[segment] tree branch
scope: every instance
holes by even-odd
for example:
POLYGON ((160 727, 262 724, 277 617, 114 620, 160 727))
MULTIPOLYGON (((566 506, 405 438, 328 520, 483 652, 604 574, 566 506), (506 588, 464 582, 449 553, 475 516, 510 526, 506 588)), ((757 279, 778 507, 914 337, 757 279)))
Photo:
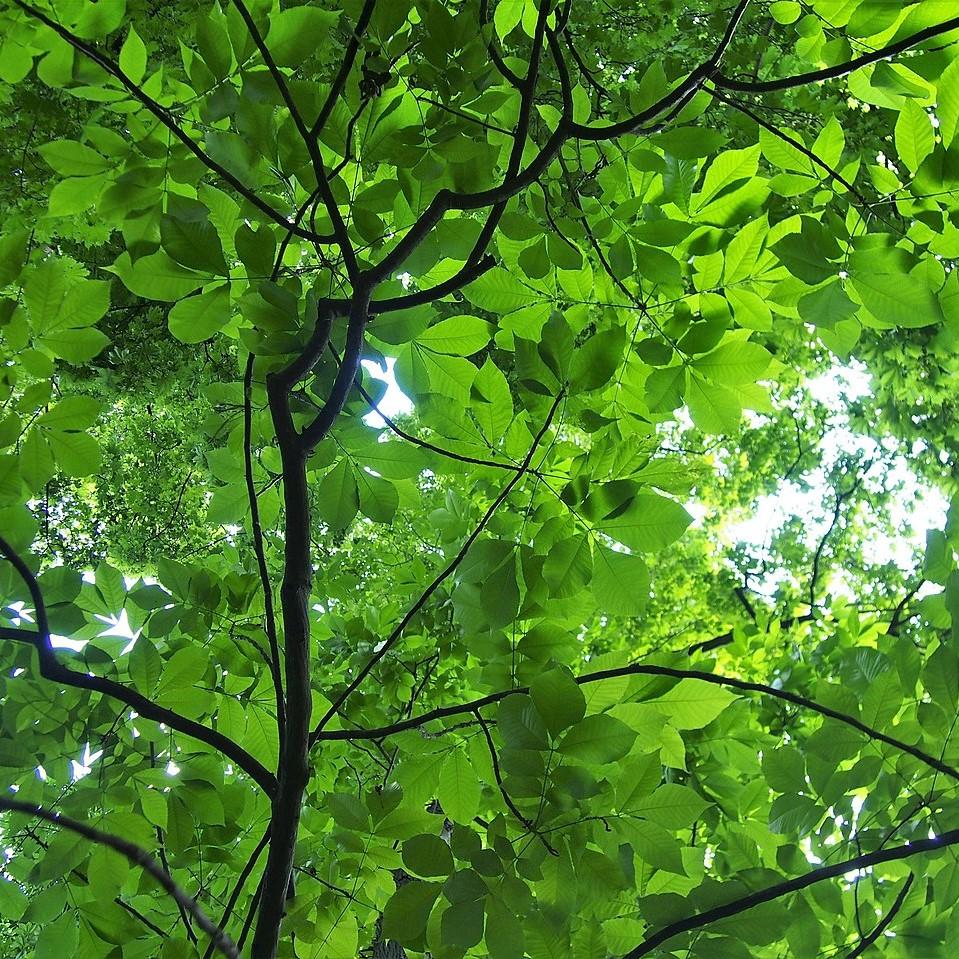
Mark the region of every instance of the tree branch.
MULTIPOLYGON (((667 120, 676 115, 714 73, 736 31, 750 0, 740 0, 722 39, 711 57, 693 71, 675 88, 645 110, 624 122, 599 128, 577 124, 568 109, 564 111, 556 128, 526 167, 507 174, 498 186, 486 190, 469 193, 441 189, 391 252, 378 264, 370 269, 368 275, 377 282, 391 275, 405 260, 433 228, 451 210, 476 210, 504 203, 536 181, 546 170, 568 139, 602 140, 628 133, 643 132, 643 126, 668 112, 667 120)), ((566 88, 569 79, 561 55, 557 60, 565 102, 568 98, 566 88)))
MULTIPOLYGON (((410 608, 380 647, 339 696, 333 702, 311 734, 310 741, 311 746, 319 739, 326 725, 375 666, 397 642, 407 626, 436 590, 457 568, 465 557, 468 551, 499 507, 519 481, 529 469, 533 457, 541 441, 551 424, 560 402, 565 393, 565 388, 558 393, 551 406, 543 425, 535 437, 531 447, 516 473, 509 481, 487 510, 480 522, 468 537, 454 558, 435 578, 410 608)), ((356 738, 382 738, 375 736, 364 735, 362 730, 356 738)), ((411 728, 419 724, 408 720, 404 728, 411 728)), ((478 704, 464 711, 473 712, 478 704)), ((352 738, 347 736, 328 738, 352 738)))
POLYGON ((595 127, 574 123, 570 124, 570 135, 585 140, 601 140, 638 132, 642 126, 666 110, 687 103, 699 90, 705 82, 715 74, 745 15, 751 0, 739 0, 722 38, 710 58, 692 71, 676 88, 655 104, 638 114, 620 122, 601 127, 595 127))
POLYGON ((726 904, 667 925, 625 955, 622 959, 641 959, 675 936, 739 914, 760 904, 778 899, 825 880, 839 877, 856 870, 864 869, 888 862, 900 860, 924 853, 934 852, 959 843, 959 830, 953 830, 938 837, 918 840, 902 845, 862 855, 845 861, 819 867, 801 876, 779 883, 726 904))
POLYGON ((377 0, 366 0, 351 36, 343 61, 314 124, 309 131, 311 137, 316 138, 327 122, 337 100, 341 96, 350 72, 353 66, 363 36, 368 26, 377 0))
MULTIPOLYGON (((487 272, 497 264, 493 255, 485 255, 475 262, 467 261, 459 271, 447 280, 428 288, 401 295, 380 300, 371 300, 368 311, 371 316, 405 309, 434 302, 462 288, 487 272)), ((339 312, 349 309, 349 299, 331 299, 320 300, 320 306, 339 312)))
POLYGON ((320 235, 293 224, 289 220, 263 200, 240 180, 206 153, 176 122, 166 109, 145 93, 122 70, 117 63, 23 0, 12 1, 29 16, 41 22, 117 80, 151 113, 195 156, 208 168, 227 182, 245 199, 272 220, 298 236, 319 243, 330 243, 335 237, 320 235))
POLYGON ((21 813, 39 818, 45 821, 73 832, 92 842, 112 849, 149 873, 174 900, 193 917, 199 927, 211 936, 217 949, 230 959, 240 959, 240 955, 231 939, 208 918, 196 901, 177 885, 168 872, 160 866, 146 850, 118 836, 103 832, 77 820, 28 802, 0 797, 0 810, 21 813))
MULTIPOLYGON (((307 456, 328 433, 342 410, 359 370, 369 313, 370 288, 363 286, 355 289, 350 309, 343 359, 338 370, 328 399, 313 421, 305 428, 300 436, 300 443, 307 456)), ((276 381, 281 387, 283 380, 276 381)))
MULTIPOLYGON (((395 421, 382 411, 358 378, 355 386, 359 393, 393 433, 414 445, 434 452, 442 456, 462 463, 501 469, 514 472, 519 471, 520 466, 516 464, 483 459, 463 454, 437 446, 429 441, 408 432, 398 425, 395 421)), ((331 351, 338 362, 341 360, 333 347, 331 351)))
POLYGON ((497 752, 488 728, 487 722, 477 709, 475 714, 486 740, 496 782, 506 805, 520 823, 532 834, 537 836, 551 856, 559 856, 558 852, 537 828, 535 823, 530 820, 518 809, 505 787, 500 770, 497 752))
POLYGON ((889 910, 882 918, 868 935, 864 936, 854 950, 848 955, 846 959, 858 959, 886 930, 900 910, 907 895, 915 879, 914 873, 910 873, 889 910))
POLYGON ((247 359, 243 382, 244 396, 244 465, 247 494, 250 510, 255 556, 264 597, 265 615, 265 629, 269 644, 269 663, 275 694, 275 702, 277 713, 278 739, 281 752, 285 734, 285 705, 282 682, 278 639, 271 581, 265 555, 264 540, 253 473, 252 442, 252 382, 256 355, 250 353, 247 359))
MULTIPOLYGON (((704 671, 645 664, 631 664, 574 677, 576 684, 583 685, 617 677, 644 675, 698 680, 711 684, 768 696, 817 713, 854 728, 871 739, 893 747, 911 756, 930 767, 959 781, 959 770, 917 748, 869 726, 854 717, 794 693, 767 685, 704 671)), ((529 687, 517 687, 493 693, 469 702, 435 709, 379 729, 322 731, 322 726, 315 729, 311 738, 311 744, 319 740, 342 740, 381 739, 443 718, 475 712, 510 696, 528 693, 529 687)))
POLYGON ((863 67, 895 56, 910 49, 927 40, 959 28, 959 17, 954 17, 939 24, 931 26, 895 43, 891 44, 835 66, 775 80, 756 82, 736 79, 717 74, 710 78, 717 87, 748 93, 764 93, 787 89, 841 77, 863 67))
MULTIPOLYGON (((219 928, 226 929, 239 898, 247 881, 269 840, 271 827, 267 826, 266 830, 255 848, 237 879, 219 923, 219 928)), ((211 959, 216 943, 211 942, 204 955, 204 959, 211 959)))
POLYGON ((271 796, 276 788, 275 776, 238 744, 217 731, 159 705, 139 692, 105 677, 73 671, 59 662, 51 641, 46 609, 41 590, 34 574, 4 538, 0 535, 0 552, 15 568, 27 586, 33 602, 38 627, 37 631, 2 629, 2 637, 31 645, 37 651, 41 676, 45 679, 72 687, 100 693, 124 703, 145 718, 153 720, 192 737, 219 751, 245 772, 271 796))
POLYGON ((720 101, 727 104, 751 119, 758 125, 781 140, 791 145, 800 152, 858 199, 863 206, 868 207, 870 202, 854 185, 835 169, 819 157, 816 153, 809 149, 799 140, 769 123, 742 102, 728 96, 717 89, 707 86, 707 90, 720 101))

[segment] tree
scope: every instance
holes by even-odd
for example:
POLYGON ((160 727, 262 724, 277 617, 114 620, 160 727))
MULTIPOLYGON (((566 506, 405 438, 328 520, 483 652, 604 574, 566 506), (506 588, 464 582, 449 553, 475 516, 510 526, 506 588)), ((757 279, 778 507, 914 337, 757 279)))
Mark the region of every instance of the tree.
MULTIPOLYGON (((2 396, 0 474, 4 676, 1 762, 12 782, 2 913, 38 959, 65 950, 92 957, 435 955, 554 956, 861 954, 882 939, 889 956, 945 955, 954 929, 957 780, 957 510, 930 537, 921 573, 875 563, 868 540, 892 488, 881 430, 922 441, 925 420, 900 416, 892 403, 927 391, 928 357, 948 369, 959 315, 955 270, 959 21, 938 0, 611 4, 548 0, 154 4, 131 0, 3 0, 0 78, 33 115, 5 121, 53 173, 20 171, 0 245, 2 396), (831 491, 822 531, 810 548, 797 522, 774 543, 775 591, 751 590, 761 573, 747 548, 718 552, 716 522, 691 530, 690 497, 729 513, 818 468, 831 491), (885 416, 850 410, 875 449, 830 457, 815 437, 838 413, 810 396, 809 381, 838 358, 862 360, 889 384, 892 343, 909 389, 891 388, 885 416), (375 419, 382 387, 363 367, 388 361, 415 413, 375 419), (37 105, 37 89, 56 91, 55 110, 37 105)), ((945 484, 955 429, 939 415, 923 476, 945 484)))

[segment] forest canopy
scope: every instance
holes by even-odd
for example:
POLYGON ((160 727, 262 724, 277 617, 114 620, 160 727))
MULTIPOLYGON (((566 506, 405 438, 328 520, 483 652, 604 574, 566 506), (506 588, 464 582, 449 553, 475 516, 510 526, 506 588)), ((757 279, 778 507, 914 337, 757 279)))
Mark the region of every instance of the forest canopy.
POLYGON ((959 570, 959 272, 959 15, 949 0, 0 0, 0 955, 5 959, 276 959, 538 959, 945 958, 959 939, 959 570))

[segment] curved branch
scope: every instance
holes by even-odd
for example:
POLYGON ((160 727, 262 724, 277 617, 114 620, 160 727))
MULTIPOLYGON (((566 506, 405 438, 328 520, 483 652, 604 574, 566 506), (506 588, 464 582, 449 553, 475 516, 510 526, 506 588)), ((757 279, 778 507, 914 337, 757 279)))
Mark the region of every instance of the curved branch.
MULTIPOLYGON (((262 837, 248 859, 235 884, 220 920, 219 927, 225 930, 247 881, 269 840, 271 831, 268 825, 262 837)), ((211 942, 204 955, 204 959, 211 959, 216 943, 211 942)))
MULTIPOLYGON (((300 436, 301 447, 308 456, 320 441, 328 434, 345 403, 359 371, 365 337, 365 331, 369 316, 368 310, 370 295, 369 288, 361 288, 354 291, 347 328, 345 350, 328 399, 313 421, 305 428, 300 436)), ((288 387, 283 389, 282 380, 270 379, 267 384, 274 382, 288 393, 288 387)))
MULTIPOLYGON (((516 472, 521 468, 518 464, 494 461, 471 456, 437 446, 429 441, 408 432, 401 427, 390 417, 381 411, 376 402, 362 384, 358 378, 355 385, 358 391, 371 408, 384 422, 393 433, 414 445, 430 451, 449 459, 468 464, 500 469, 516 472)), ((338 363, 340 358, 336 351, 331 346, 331 350, 338 363)))
MULTIPOLYGON (((639 675, 658 676, 679 679, 695 679, 711 684, 769 696, 817 713, 854 728, 869 738, 900 750, 939 772, 959 781, 959 770, 934 757, 920 749, 872 728, 854 717, 794 693, 767 685, 703 671, 645 664, 633 664, 574 677, 575 683, 582 685, 614 678, 639 675)), ((436 709, 380 729, 314 731, 311 742, 321 739, 379 739, 441 719, 477 711, 510 696, 529 692, 529 687, 506 689, 469 702, 436 709)))
POLYGON ((901 846, 889 848, 844 861, 816 868, 801 876, 769 887, 723 905, 667 925, 625 955, 622 959, 641 959, 675 936, 739 914, 763 903, 772 901, 825 880, 842 876, 850 872, 875 866, 883 863, 905 859, 923 853, 935 852, 959 843, 959 830, 952 830, 938 837, 918 840, 901 846))
POLYGON ((594 127, 573 123, 570 128, 571 134, 577 138, 589 140, 600 140, 638 132, 643 125, 653 119, 665 110, 687 103, 699 90, 707 79, 711 78, 716 72, 746 13, 750 0, 739 0, 722 38, 710 58, 695 69, 675 88, 657 104, 628 119, 601 127, 594 127))
POLYGON ((365 0, 364 6, 354 29, 341 66, 315 122, 308 132, 313 138, 317 137, 329 119, 337 99, 341 96, 350 72, 354 64, 361 40, 368 26, 377 0, 365 0))
POLYGON ((265 626, 270 651, 269 662, 274 691, 277 714, 278 737, 281 753, 285 734, 285 708, 280 663, 278 639, 272 587, 265 555, 264 540, 253 473, 252 438, 252 388, 255 354, 249 353, 243 378, 244 402, 244 468, 248 502, 250 508, 254 550, 262 589, 264 594, 265 626))
POLYGON ((175 121, 166 109, 140 89, 115 62, 34 7, 23 0, 12 1, 29 16, 43 23, 69 44, 117 80, 151 113, 195 156, 208 168, 232 186, 246 200, 275 222, 299 236, 317 243, 331 243, 335 237, 320 235, 294 224, 262 199, 239 179, 207 154, 175 121))
MULTIPOLYGON (((514 87, 520 88, 522 84, 521 78, 509 67, 496 47, 494 41, 490 40, 486 44, 490 59, 500 74, 514 87)), ((480 0, 479 9, 479 23, 481 32, 489 26, 489 0, 480 0)))
MULTIPOLYGON (((456 291, 483 275, 496 265, 496 259, 491 255, 487 255, 472 263, 468 259, 466 263, 456 274, 444 281, 431 287, 395 297, 371 301, 368 312, 372 316, 383 313, 401 310, 431 303, 456 291)), ((324 299, 319 301, 320 306, 338 312, 348 310, 350 301, 343 299, 324 299)))
POLYGON ((508 808, 529 833, 536 835, 551 856, 559 856, 558 852, 537 828, 536 824, 525 816, 518 808, 509 794, 504 784, 499 763, 497 752, 488 728, 488 723, 477 709, 475 714, 484 735, 492 765, 494 776, 503 799, 508 808))
POLYGON ((868 935, 864 936, 854 950, 848 955, 846 959, 858 959, 886 930, 900 910, 907 895, 915 879, 915 873, 910 873, 889 910, 882 918, 868 935))
POLYGON ((726 95, 719 90, 706 86, 707 90, 720 101, 730 106, 751 119, 758 125, 776 137, 788 143, 800 152, 858 199, 861 204, 868 207, 870 202, 855 186, 838 171, 823 160, 813 151, 808 148, 799 140, 769 123, 742 102, 726 95))
POLYGON ((350 280, 354 282, 359 272, 354 251, 348 235, 347 228, 331 190, 323 161, 316 138, 307 127, 297 107, 285 78, 274 59, 245 3, 241 0, 232 0, 263 60, 308 152, 320 195, 333 225, 333 234, 340 249, 350 280))
POLYGON ((203 931, 210 935, 217 949, 230 959, 240 959, 239 952, 230 938, 208 918, 196 901, 177 885, 168 872, 159 865, 145 849, 118 836, 103 832, 79 821, 29 802, 0 797, 0 810, 30 815, 73 832, 92 842, 112 849, 149 873, 176 902, 179 906, 188 912, 203 931))
POLYGON ((105 677, 74 671, 59 662, 51 642, 49 625, 44 600, 36 577, 26 564, 5 539, 0 535, 0 552, 15 568, 27 586, 33 602, 38 628, 37 632, 22 630, 4 630, 3 637, 31 644, 37 650, 41 676, 45 679, 72 687, 100 693, 122 702, 144 717, 166 725, 214 748, 230 759, 271 796, 276 789, 276 779, 270 771, 238 744, 221 733, 159 705, 139 692, 105 677))
MULTIPOLYGON (((535 437, 531 447, 516 473, 509 481, 487 510, 479 523, 467 538, 454 558, 434 579, 414 603, 375 653, 357 674, 342 693, 334 700, 310 736, 310 747, 319 739, 326 725, 376 665, 392 648, 402 635, 407 626, 436 590, 458 567, 475 541, 512 490, 528 470, 537 449, 551 424, 560 402, 565 394, 565 390, 560 390, 553 402, 543 425, 535 437)), ((407 721, 407 725, 401 724, 407 729, 421 724, 407 721)), ((363 735, 364 731, 357 731, 361 734, 356 738, 381 738, 374 736, 363 735)), ((473 708, 464 709, 472 713, 481 704, 474 704, 473 708)), ((351 738, 335 736, 330 738, 351 738)))
MULTIPOLYGON (((476 210, 501 205, 538 180, 569 139, 602 140, 628 133, 652 132, 643 128, 665 114, 669 120, 676 115, 714 73, 737 29, 750 0, 740 0, 723 37, 713 54, 705 63, 695 69, 675 88, 639 114, 620 123, 598 128, 576 124, 568 107, 564 110, 556 128, 526 167, 507 174, 498 186, 481 191, 465 193, 443 189, 439 191, 407 233, 384 259, 368 271, 368 275, 375 283, 385 279, 399 267, 431 230, 452 210, 476 210)), ((564 101, 568 100, 567 90, 568 78, 563 60, 561 56, 557 60, 564 101)))
POLYGON ((959 15, 936 25, 931 26, 895 43, 891 44, 835 66, 775 80, 765 81, 745 81, 716 74, 711 79, 716 86, 741 92, 754 93, 762 93, 783 90, 845 76, 860 68, 892 57, 908 50, 927 40, 955 30, 959 29, 959 15))

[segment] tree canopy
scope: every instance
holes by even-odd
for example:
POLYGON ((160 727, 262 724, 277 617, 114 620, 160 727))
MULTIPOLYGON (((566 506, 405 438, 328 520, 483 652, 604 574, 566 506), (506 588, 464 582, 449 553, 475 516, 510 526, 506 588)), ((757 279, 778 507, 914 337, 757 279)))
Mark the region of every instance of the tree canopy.
POLYGON ((943 0, 40 0, 0 0, 0 210, 0 754, 3 855, 0 896, 4 959, 412 958, 571 959, 948 956, 959 935, 959 740, 959 506, 934 514, 957 493, 959 333, 959 15, 943 0))

